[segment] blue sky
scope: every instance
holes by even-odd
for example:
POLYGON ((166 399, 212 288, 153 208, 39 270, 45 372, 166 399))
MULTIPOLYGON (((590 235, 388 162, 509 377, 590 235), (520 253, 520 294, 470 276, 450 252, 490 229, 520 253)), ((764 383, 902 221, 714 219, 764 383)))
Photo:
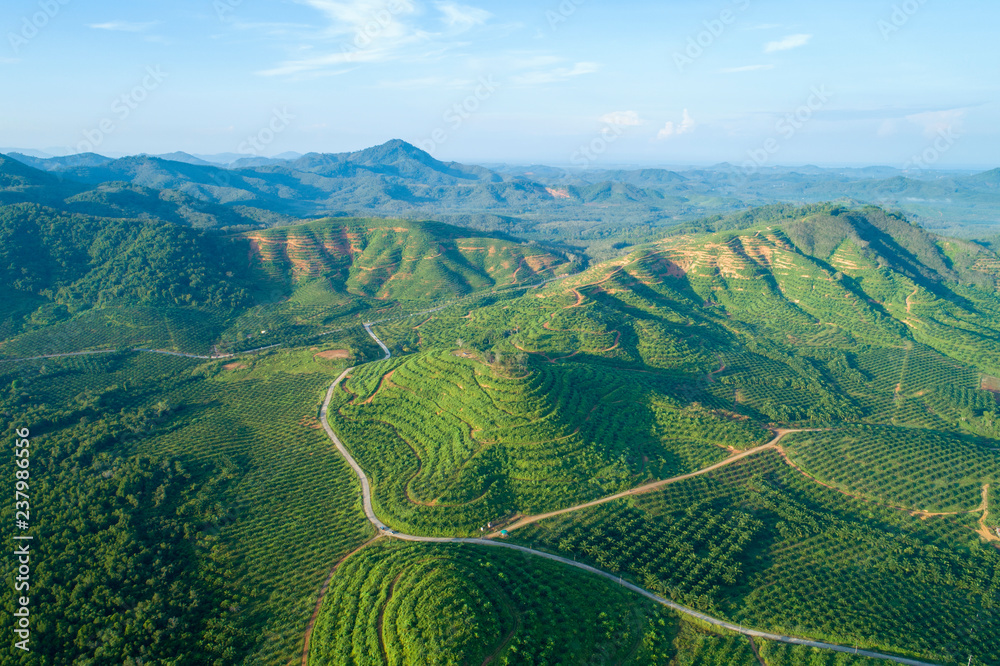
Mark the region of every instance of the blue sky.
POLYGON ((580 165, 732 163, 915 166, 920 168, 995 167, 1000 163, 1000 44, 996 37, 1000 4, 993 1, 843 0, 833 3, 752 0, 603 2, 596 0, 339 0, 8 0, 2 21, 0 68, 5 93, 0 101, 0 146, 71 152, 90 149, 105 154, 183 151, 198 153, 343 152, 401 137, 446 160, 580 165))

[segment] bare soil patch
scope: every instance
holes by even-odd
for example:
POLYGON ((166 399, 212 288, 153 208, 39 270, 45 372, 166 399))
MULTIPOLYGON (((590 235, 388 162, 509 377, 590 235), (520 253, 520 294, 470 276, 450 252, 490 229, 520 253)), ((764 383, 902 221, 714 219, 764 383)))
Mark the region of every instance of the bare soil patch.
POLYGON ((329 350, 318 353, 314 355, 314 358, 329 359, 347 359, 351 357, 350 350, 336 349, 334 350, 329 350))
POLYGON ((223 369, 228 371, 232 371, 246 369, 249 367, 247 365, 241 362, 234 362, 223 365, 223 369))

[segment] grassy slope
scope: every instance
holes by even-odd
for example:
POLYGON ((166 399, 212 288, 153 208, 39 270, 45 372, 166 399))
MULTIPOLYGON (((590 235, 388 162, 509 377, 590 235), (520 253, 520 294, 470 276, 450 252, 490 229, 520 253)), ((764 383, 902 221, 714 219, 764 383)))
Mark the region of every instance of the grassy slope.
MULTIPOLYGON (((708 236, 679 236, 525 296, 489 297, 438 312, 421 321, 388 323, 378 330, 395 350, 463 347, 509 372, 523 352, 551 374, 616 368, 608 376, 625 377, 624 368, 669 378, 679 407, 695 404, 765 422, 841 427, 846 422, 872 425, 789 439, 789 452, 811 475, 888 505, 919 509, 972 511, 978 504, 982 483, 994 480, 997 412, 992 395, 979 389, 981 373, 994 374, 998 300, 993 289, 990 253, 965 243, 960 251, 892 219, 870 213, 860 220, 837 211, 776 225, 764 224, 708 236), (832 447, 848 447, 854 464, 844 466, 832 447)), ((518 536, 537 545, 548 529, 550 547, 580 554, 606 568, 624 570, 681 599, 754 624, 948 660, 968 649, 995 660, 980 636, 995 629, 996 554, 974 535, 976 513, 920 521, 892 508, 851 500, 806 478, 773 455, 734 494, 721 497, 711 485, 688 482, 676 488, 698 487, 667 511, 619 515, 609 507, 551 521, 518 536), (618 549, 658 539, 662 576, 653 576, 618 549), (856 565, 897 538, 905 542, 886 567, 856 565), (761 544, 747 549, 741 535, 758 533, 761 544), (706 535, 697 541, 670 541, 685 533, 706 535), (584 531, 569 539, 564 532, 578 523, 584 531), (912 583, 900 589, 901 571, 912 583), (612 530, 604 522, 625 520, 612 530)), ((423 373, 420 385, 382 389, 424 415, 419 427, 457 417, 448 407, 449 383, 473 407, 481 402, 452 358, 423 373)), ((357 404, 343 413, 393 421, 377 410, 378 394, 370 406, 357 404)), ((598 395, 611 396, 615 382, 590 381, 598 395)), ((390 367, 372 369, 367 397, 390 367)), ((448 479, 449 458, 438 450, 439 478, 448 479)), ((402 363, 425 364, 420 355, 402 363)), ((570 401, 558 407, 571 415, 570 401)))

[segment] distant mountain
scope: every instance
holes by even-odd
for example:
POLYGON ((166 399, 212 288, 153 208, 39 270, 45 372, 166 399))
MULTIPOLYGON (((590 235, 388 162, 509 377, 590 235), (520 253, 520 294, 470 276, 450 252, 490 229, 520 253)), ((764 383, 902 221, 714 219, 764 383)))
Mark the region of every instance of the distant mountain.
POLYGON ((66 156, 41 158, 19 153, 12 153, 8 156, 40 170, 56 172, 78 167, 92 167, 101 166, 113 161, 114 159, 94 153, 82 153, 66 156))
POLYGON ((0 155, 0 203, 9 204, 21 203, 41 204, 66 213, 115 218, 155 219, 202 228, 252 228, 290 222, 289 216, 261 209, 223 205, 173 189, 158 189, 119 180, 100 181, 96 186, 64 177, 65 171, 47 172, 29 166, 20 160, 0 155))
POLYGON ((164 160, 181 162, 203 166, 207 166, 211 164, 210 162, 184 152, 174 152, 172 153, 153 156, 164 160))
POLYGON ((41 158, 51 158, 53 155, 43 151, 30 149, 7 147, 0 147, 0 154, 7 154, 16 153, 32 157, 41 158))
POLYGON ((228 165, 237 160, 246 157, 246 155, 238 153, 228 153, 208 154, 196 154, 192 156, 210 163, 223 166, 228 165))
POLYGON ((975 175, 960 172, 908 173, 890 167, 842 168, 763 166, 752 170, 728 163, 680 172, 672 169, 567 169, 534 165, 527 167, 499 165, 494 168, 441 161, 406 141, 393 140, 356 152, 258 157, 234 154, 208 155, 176 153, 160 156, 143 155, 114 159, 94 154, 45 159, 22 154, 11 156, 23 163, 60 176, 66 198, 115 183, 79 200, 105 207, 109 214, 142 217, 151 213, 134 207, 138 193, 152 198, 151 209, 173 221, 198 220, 197 225, 231 226, 232 219, 254 220, 246 224, 269 224, 295 218, 339 215, 449 219, 480 229, 513 231, 536 240, 570 239, 607 258, 624 235, 631 243, 681 221, 687 221, 780 202, 800 204, 841 201, 895 208, 940 233, 973 237, 993 236, 1000 227, 999 171, 975 175), (174 194, 162 199, 149 190, 175 191, 186 197, 182 206, 174 194), (236 209, 236 218, 204 207, 213 205, 236 209), (163 201, 175 202, 181 208, 164 210, 163 201))
POLYGON ((36 187, 51 186, 59 182, 57 178, 45 172, 28 165, 24 162, 9 156, 0 155, 0 187, 7 189, 22 189, 36 187))
POLYGON ((330 177, 353 177, 363 174, 372 174, 416 181, 423 185, 464 184, 475 182, 503 182, 503 177, 483 167, 465 165, 453 162, 445 163, 437 160, 427 153, 402 140, 393 140, 384 144, 357 152, 338 154, 323 154, 311 153, 289 163, 289 168, 330 177))

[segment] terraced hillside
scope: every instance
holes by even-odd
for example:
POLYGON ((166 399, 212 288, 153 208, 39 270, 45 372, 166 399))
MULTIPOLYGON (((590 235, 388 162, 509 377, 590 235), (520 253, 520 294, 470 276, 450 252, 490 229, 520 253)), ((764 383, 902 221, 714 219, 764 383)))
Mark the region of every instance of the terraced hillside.
POLYGON ((628 489, 641 482, 690 472, 726 458, 732 449, 747 449, 770 438, 763 429, 733 415, 685 404, 670 380, 641 374, 618 374, 598 365, 555 365, 532 360, 522 353, 505 362, 494 357, 487 364, 470 351, 424 353, 357 368, 335 397, 335 425, 373 479, 376 490, 374 501, 385 521, 413 533, 467 534, 517 513, 538 513, 628 489))

